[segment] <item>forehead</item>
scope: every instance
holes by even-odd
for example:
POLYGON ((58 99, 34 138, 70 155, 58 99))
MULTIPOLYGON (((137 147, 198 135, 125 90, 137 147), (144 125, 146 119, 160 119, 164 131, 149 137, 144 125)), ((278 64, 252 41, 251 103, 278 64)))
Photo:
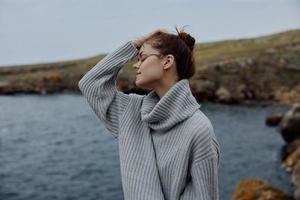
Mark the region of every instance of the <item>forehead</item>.
POLYGON ((139 55, 146 53, 151 53, 149 52, 153 53, 158 51, 154 49, 151 45, 144 43, 141 47, 139 53, 139 55))

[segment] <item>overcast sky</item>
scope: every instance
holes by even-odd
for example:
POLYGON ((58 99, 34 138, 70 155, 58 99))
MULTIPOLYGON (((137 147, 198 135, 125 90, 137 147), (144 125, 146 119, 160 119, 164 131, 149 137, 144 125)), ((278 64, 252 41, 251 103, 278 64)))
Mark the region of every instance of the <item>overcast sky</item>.
POLYGON ((8 65, 36 63, 82 58, 112 51, 123 43, 159 28, 164 28, 175 32, 174 25, 181 27, 187 24, 186 31, 196 38, 197 42, 202 42, 258 36, 286 30, 300 28, 300 1, 296 0, 191 0, 159 0, 145 1, 132 0, 127 1, 105 0, 87 0, 83 1, 69 0, 0 0, 0 66, 8 65))

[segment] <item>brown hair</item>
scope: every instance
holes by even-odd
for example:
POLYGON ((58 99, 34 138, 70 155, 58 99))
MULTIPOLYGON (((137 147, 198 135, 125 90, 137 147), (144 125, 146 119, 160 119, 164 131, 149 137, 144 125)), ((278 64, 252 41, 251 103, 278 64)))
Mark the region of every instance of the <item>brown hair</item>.
POLYGON ((173 34, 165 31, 160 30, 156 31, 143 42, 149 44, 154 48, 158 50, 162 55, 172 54, 175 59, 177 72, 179 77, 179 80, 184 79, 189 79, 194 75, 195 71, 195 63, 193 53, 194 46, 195 44, 195 40, 192 36, 185 32, 181 28, 180 32, 175 25, 175 28, 177 33, 173 34))

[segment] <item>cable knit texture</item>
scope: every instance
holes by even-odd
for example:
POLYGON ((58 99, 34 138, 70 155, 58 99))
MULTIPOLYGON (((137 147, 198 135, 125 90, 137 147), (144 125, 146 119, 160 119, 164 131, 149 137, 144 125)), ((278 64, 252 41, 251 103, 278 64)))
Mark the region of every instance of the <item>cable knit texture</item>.
POLYGON ((187 79, 182 79, 172 86, 162 98, 157 95, 153 89, 148 95, 144 97, 141 109, 141 117, 142 121, 146 122, 150 128, 159 131, 166 131, 171 128, 178 123, 182 122, 184 120, 188 117, 192 115, 195 111, 199 109, 200 106, 190 91, 189 82, 187 79), (174 113, 181 113, 175 116, 174 113))
POLYGON ((218 175, 220 152, 220 146, 214 132, 211 122, 200 109, 201 105, 196 100, 191 92, 188 79, 182 79, 172 86, 161 98, 152 90, 147 95, 127 94, 117 89, 116 80, 119 71, 123 65, 133 59, 139 53, 131 41, 128 41, 111 53, 107 55, 83 76, 78 85, 89 105, 114 138, 118 139, 123 194, 125 200, 219 200, 219 190, 218 175))

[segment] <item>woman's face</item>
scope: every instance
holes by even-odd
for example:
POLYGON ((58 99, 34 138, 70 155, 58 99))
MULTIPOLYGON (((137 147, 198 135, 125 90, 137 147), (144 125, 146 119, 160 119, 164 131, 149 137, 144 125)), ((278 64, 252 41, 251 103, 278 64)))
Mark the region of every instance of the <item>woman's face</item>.
POLYGON ((144 43, 140 49, 138 56, 138 62, 133 65, 136 70, 136 78, 135 82, 137 87, 144 89, 152 89, 163 77, 164 73, 162 56, 156 49, 152 48, 152 46, 148 44, 144 43))

